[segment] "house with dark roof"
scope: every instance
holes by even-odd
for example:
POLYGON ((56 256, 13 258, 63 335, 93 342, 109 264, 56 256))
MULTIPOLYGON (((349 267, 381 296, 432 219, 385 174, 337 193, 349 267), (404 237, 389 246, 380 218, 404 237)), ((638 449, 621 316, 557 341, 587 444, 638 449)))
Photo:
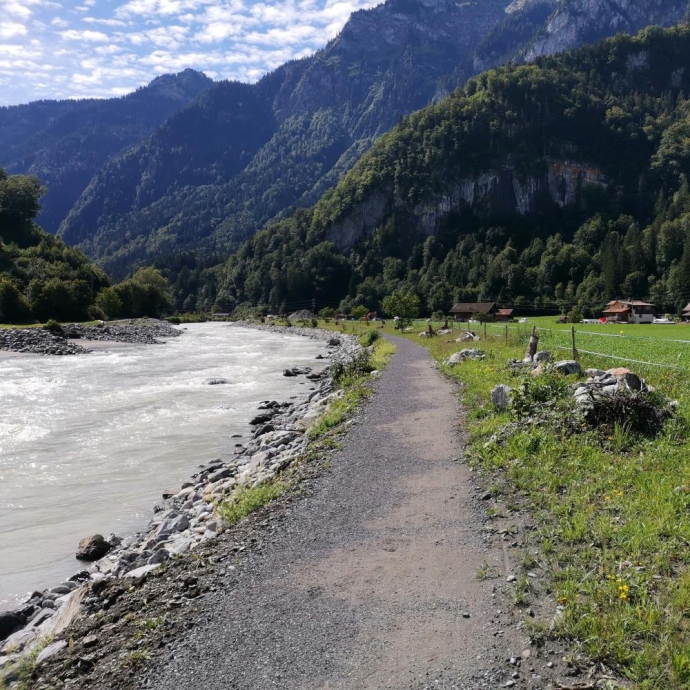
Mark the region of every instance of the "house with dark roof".
POLYGON ((609 322, 642 324, 645 323, 652 324, 657 306, 640 300, 613 300, 608 303, 606 309, 602 312, 602 316, 609 322))
POLYGON ((495 302, 485 303, 476 302, 478 303, 457 303, 450 309, 450 314, 456 321, 467 321, 473 318, 480 318, 483 316, 493 316, 498 312, 498 308, 495 302))

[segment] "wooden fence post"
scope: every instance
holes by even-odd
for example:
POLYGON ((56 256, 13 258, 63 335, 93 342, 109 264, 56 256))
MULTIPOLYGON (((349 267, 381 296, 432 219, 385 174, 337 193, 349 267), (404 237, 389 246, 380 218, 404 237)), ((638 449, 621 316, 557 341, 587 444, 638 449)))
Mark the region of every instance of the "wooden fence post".
POLYGON ((486 340, 487 334, 487 329, 486 322, 484 322, 483 327, 483 336, 484 340, 486 340))
POLYGON ((576 361, 578 360, 578 355, 576 347, 575 330, 574 326, 572 326, 571 328, 571 332, 572 354, 572 359, 576 361))
POLYGON ((505 330, 505 341, 506 347, 508 344, 508 339, 509 333, 508 326, 506 323, 505 330))

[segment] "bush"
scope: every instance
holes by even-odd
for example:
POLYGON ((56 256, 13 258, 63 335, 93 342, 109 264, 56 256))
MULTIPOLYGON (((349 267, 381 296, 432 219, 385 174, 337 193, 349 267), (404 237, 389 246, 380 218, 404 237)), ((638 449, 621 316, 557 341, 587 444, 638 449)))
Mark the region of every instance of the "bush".
POLYGON ((358 320, 366 317, 369 312, 368 308, 362 305, 358 305, 352 309, 351 313, 354 318, 358 320))
POLYGON ((60 323, 53 319, 49 319, 43 327, 43 329, 51 332, 57 335, 64 335, 64 331, 60 323))
POLYGON ((366 350, 362 350, 355 355, 352 360, 345 364, 339 362, 333 363, 330 372, 335 382, 339 382, 346 378, 354 378, 366 375, 373 371, 373 367, 371 363, 370 353, 366 350))
POLYGON ((368 347, 374 344, 380 337, 379 331, 374 329, 370 329, 361 335, 359 339, 360 344, 364 347, 368 347))
POLYGON ((94 304, 87 308, 87 314, 91 320, 100 320, 104 321, 108 318, 106 314, 99 306, 94 304))
POLYGON ((673 415, 673 411, 668 407, 668 403, 663 396, 655 392, 643 392, 632 394, 621 391, 609 396, 597 397, 586 405, 584 409, 585 418, 589 425, 596 428, 601 427, 611 430, 620 427, 631 433, 636 433, 650 437, 658 435, 663 429, 665 424, 673 415))

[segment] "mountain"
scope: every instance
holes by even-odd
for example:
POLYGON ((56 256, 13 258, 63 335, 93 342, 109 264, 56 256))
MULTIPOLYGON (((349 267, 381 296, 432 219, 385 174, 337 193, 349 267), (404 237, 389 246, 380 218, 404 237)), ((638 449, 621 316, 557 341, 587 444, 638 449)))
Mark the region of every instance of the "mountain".
POLYGON ((0 108, 0 165, 10 173, 35 174, 47 188, 38 220, 47 231, 56 234, 59 225, 87 186, 94 175, 107 161, 127 148, 140 143, 173 114, 214 83, 206 76, 191 69, 177 74, 158 77, 148 85, 125 97, 101 100, 38 101, 25 105, 0 108))
POLYGON ((390 0, 374 9, 354 13, 339 35, 314 56, 286 64, 254 85, 218 83, 174 115, 144 141, 110 160, 95 174, 60 226, 59 234, 69 243, 78 246, 116 276, 125 275, 134 266, 194 249, 200 257, 224 254, 270 220, 287 216, 294 207, 311 205, 346 173, 375 140, 407 114, 445 97, 470 77, 491 66, 510 61, 521 61, 582 44, 619 31, 635 31, 653 22, 669 26, 685 18, 688 0, 608 0, 604 4, 583 0, 390 0))
POLYGON ((200 301, 214 299, 223 309, 262 304, 274 311, 316 299, 320 304, 380 308, 383 297, 398 289, 416 292, 427 310, 447 309, 453 301, 497 300, 518 305, 558 304, 577 313, 596 313, 603 303, 618 296, 648 297, 661 308, 675 311, 690 299, 690 67, 690 27, 662 30, 652 26, 635 38, 621 35, 591 47, 521 65, 508 65, 479 75, 444 100, 403 119, 391 132, 382 136, 345 177, 314 206, 271 225, 241 245, 222 267, 196 273, 200 301))

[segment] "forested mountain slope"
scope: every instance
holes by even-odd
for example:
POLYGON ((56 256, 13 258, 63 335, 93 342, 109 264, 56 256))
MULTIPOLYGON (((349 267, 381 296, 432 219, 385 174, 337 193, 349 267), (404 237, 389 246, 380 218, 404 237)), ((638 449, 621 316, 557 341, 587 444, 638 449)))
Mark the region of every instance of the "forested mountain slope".
MULTIPOLYGON (((314 206, 265 229, 241 246, 223 267, 193 277, 200 282, 199 296, 228 308, 245 303, 266 305, 272 310, 309 299, 377 308, 385 295, 398 288, 417 292, 427 310, 447 309, 453 300, 495 299, 514 304, 556 302, 569 309, 597 310, 601 304, 618 296, 649 297, 663 309, 676 309, 690 300, 690 102, 690 28, 648 29, 635 38, 620 36, 597 45, 521 66, 506 66, 484 73, 443 101, 406 118, 372 147, 346 176, 314 206)), ((187 273, 179 277, 177 291, 184 291, 187 273)))
POLYGON ((94 295, 101 289, 109 285, 109 280, 103 271, 92 264, 78 250, 68 247, 59 239, 44 232, 33 222, 38 210, 42 190, 36 178, 25 176, 9 176, 0 168, 0 323, 29 321, 33 318, 44 320, 49 318, 76 319, 88 318, 88 311, 94 302, 94 295))
POLYGON ((437 100, 487 66, 578 45, 618 31, 635 31, 653 22, 672 26, 684 17, 688 0, 610 0, 602 5, 578 0, 518 1, 498 0, 390 0, 374 9, 355 13, 337 38, 311 57, 285 65, 252 86, 228 83, 216 85, 158 129, 148 140, 109 162, 99 171, 60 227, 60 234, 69 244, 76 244, 116 276, 124 275, 135 265, 193 249, 200 257, 229 252, 235 243, 253 233, 270 219, 287 215, 293 207, 311 205, 370 147, 375 138, 391 128, 400 117, 437 100))
POLYGON ((191 69, 178 74, 158 77, 148 85, 125 97, 101 100, 39 101, 20 106, 0 107, 0 164, 10 173, 35 174, 49 191, 43 199, 38 221, 45 229, 54 234, 60 224, 99 168, 113 156, 140 142, 175 112, 188 103, 213 83, 209 78, 191 69))

